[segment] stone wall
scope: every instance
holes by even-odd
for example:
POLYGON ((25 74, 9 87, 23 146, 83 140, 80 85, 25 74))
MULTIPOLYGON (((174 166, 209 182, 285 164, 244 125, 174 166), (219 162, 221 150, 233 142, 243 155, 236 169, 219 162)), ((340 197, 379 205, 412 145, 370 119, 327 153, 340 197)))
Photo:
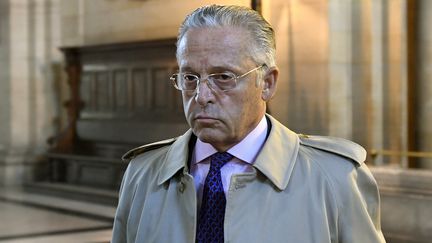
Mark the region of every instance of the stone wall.
POLYGON ((58 1, 54 0, 35 1, 25 0, 1 1, 0 12, 1 23, 0 46, 1 57, 0 62, 1 67, 0 82, 0 119, 1 123, 0 130, 0 184, 16 184, 21 183, 31 177, 31 169, 35 164, 38 156, 47 150, 47 138, 54 134, 59 120, 60 100, 55 96, 62 93, 57 90, 58 86, 61 62, 61 56, 57 49, 59 41, 58 1))
POLYGON ((390 168, 370 168, 377 181, 380 189, 381 199, 381 219, 383 233, 389 243, 424 243, 429 242, 432 237, 432 204, 432 171, 410 170, 405 170, 390 168))
MULTIPOLYGON (((10 128, 9 120, 8 118, 10 111, 9 103, 10 91, 10 83, 6 81, 9 76, 9 68, 2 68, 2 70, 0 73, 0 124, 2 124, 0 127, 0 154, 4 154, 6 151, 6 145, 9 138, 8 132, 10 128)), ((8 36, 10 28, 9 27, 9 3, 6 1, 0 1, 0 67, 9 67, 9 55, 10 51, 9 46, 10 45, 8 36)))
POLYGON ((276 33, 277 61, 280 71, 277 94, 270 104, 270 110, 273 115, 296 132, 319 134, 329 134, 329 102, 328 97, 329 76, 328 61, 329 43, 328 4, 326 0, 306 1, 290 1, 274 0, 272 1, 263 1, 263 15, 274 27, 276 33))
MULTIPOLYGON (((270 110, 276 117, 293 130, 301 133, 337 136, 353 140, 365 146, 367 150, 376 149, 407 150, 407 106, 407 29, 406 2, 402 0, 387 1, 327 0, 307 0, 291 1, 273 0, 264 2, 263 14, 275 28, 277 39, 278 64, 281 69, 278 92, 270 105, 270 110)), ((406 164, 406 160, 399 158, 377 158, 377 164, 389 163, 406 164)))
POLYGON ((61 3, 62 42, 62 46, 81 46, 151 40, 172 38, 176 37, 179 25, 187 14, 198 7, 208 4, 232 4, 250 6, 250 0, 239 0, 235 1, 221 0, 213 1, 207 0, 203 1, 197 0, 182 1, 172 0, 125 1, 87 0, 69 1, 71 0, 62 0, 61 3))
MULTIPOLYGON (((424 151, 432 152, 432 126, 430 125, 432 120, 432 31, 431 27, 432 19, 432 1, 427 1, 419 1, 419 11, 418 20, 419 24, 418 31, 417 62, 418 71, 417 76, 418 78, 416 83, 418 96, 416 101, 418 105, 418 118, 416 126, 418 128, 417 133, 419 150, 424 151)), ((421 162, 422 167, 432 169, 432 158, 424 159, 421 162)))

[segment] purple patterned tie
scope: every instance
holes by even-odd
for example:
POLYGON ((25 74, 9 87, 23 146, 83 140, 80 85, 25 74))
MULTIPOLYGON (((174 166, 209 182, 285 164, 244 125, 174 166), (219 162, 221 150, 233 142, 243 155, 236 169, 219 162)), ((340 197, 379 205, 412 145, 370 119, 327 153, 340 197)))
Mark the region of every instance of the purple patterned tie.
POLYGON ((206 178, 204 186, 202 202, 198 220, 197 231, 197 236, 196 243, 224 243, 224 221, 226 200, 221 179, 220 168, 233 158, 233 156, 226 152, 222 153, 216 153, 211 156, 210 168, 206 178))

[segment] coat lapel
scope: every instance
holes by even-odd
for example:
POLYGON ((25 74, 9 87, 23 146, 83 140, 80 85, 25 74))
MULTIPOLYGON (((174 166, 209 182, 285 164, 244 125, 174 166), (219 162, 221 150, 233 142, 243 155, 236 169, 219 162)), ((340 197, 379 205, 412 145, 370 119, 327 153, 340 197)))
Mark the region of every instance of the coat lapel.
POLYGON ((188 154, 189 148, 189 142, 192 136, 192 131, 190 128, 186 133, 178 138, 170 147, 167 153, 165 158, 162 162, 161 169, 158 176, 158 185, 162 184, 176 174, 180 169, 184 168, 186 173, 188 171, 187 168, 188 160, 189 152, 188 154))
POLYGON ((288 184, 290 178, 297 159, 300 144, 299 141, 298 135, 287 128, 269 115, 267 115, 271 123, 271 130, 265 143, 253 166, 266 176, 274 184, 281 190, 284 190, 288 184))

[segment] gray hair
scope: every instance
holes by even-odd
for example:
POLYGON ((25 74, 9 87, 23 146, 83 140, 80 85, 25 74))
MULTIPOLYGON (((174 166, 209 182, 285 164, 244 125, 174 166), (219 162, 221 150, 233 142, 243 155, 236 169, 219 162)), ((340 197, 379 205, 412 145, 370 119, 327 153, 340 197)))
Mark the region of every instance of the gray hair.
MULTIPOLYGON (((243 28, 251 33, 251 38, 255 43, 251 47, 251 54, 252 58, 258 65, 265 64, 269 67, 273 67, 276 65, 275 50, 276 46, 275 44, 274 31, 270 24, 257 12, 247 7, 235 6, 230 6, 210 5, 208 6, 204 6, 197 9, 186 17, 179 30, 177 41, 177 47, 179 45, 186 32, 190 29, 194 28, 209 27, 222 27, 226 26, 239 27, 243 28)), ((177 51, 177 59, 178 57, 178 49, 177 51)))

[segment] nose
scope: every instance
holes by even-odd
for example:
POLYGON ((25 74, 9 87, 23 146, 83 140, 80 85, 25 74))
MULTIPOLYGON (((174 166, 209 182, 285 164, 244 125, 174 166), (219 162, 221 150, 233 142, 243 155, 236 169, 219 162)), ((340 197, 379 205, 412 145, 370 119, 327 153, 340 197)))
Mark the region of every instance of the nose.
POLYGON ((201 106, 206 106, 208 103, 212 103, 213 101, 214 95, 213 93, 214 91, 209 82, 208 79, 202 79, 204 80, 200 80, 197 85, 195 97, 195 101, 201 106))

